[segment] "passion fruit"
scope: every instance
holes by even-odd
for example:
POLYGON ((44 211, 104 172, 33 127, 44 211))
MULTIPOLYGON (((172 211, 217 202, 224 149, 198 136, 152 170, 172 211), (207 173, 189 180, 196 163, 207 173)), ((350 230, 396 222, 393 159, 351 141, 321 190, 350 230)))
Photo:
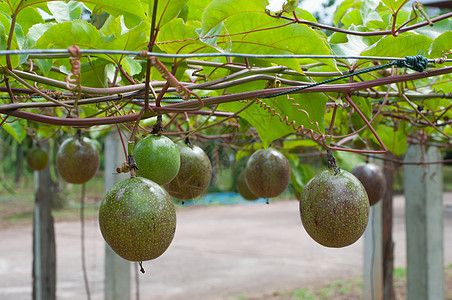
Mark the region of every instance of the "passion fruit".
POLYGON ((367 225, 369 217, 369 201, 364 187, 356 177, 347 171, 337 171, 330 169, 320 173, 310 180, 304 188, 301 194, 299 207, 302 224, 307 232, 315 241, 324 246, 329 247, 344 247, 352 244, 360 238, 364 231, 367 225))
POLYGON ((367 193, 369 199, 370 205, 376 204, 379 200, 383 198, 386 190, 386 181, 383 170, 378 166, 372 163, 360 163, 350 172, 358 178, 363 185, 367 193))
POLYGON ((40 171, 44 169, 45 169, 48 164, 48 156, 47 152, 40 147, 38 146, 34 146, 28 151, 27 156, 27 164, 30 169, 34 171, 40 171))
POLYGON ((65 181, 75 184, 81 184, 86 182, 93 178, 97 171, 99 166, 99 153, 94 141, 86 137, 81 137, 80 133, 75 135, 76 136, 66 139, 61 145, 57 153, 56 162, 57 168, 59 173, 65 181))
POLYGON ((259 199, 259 197, 252 192, 250 190, 246 182, 245 175, 245 171, 242 171, 238 177, 236 185, 238 193, 246 200, 253 201, 259 199))
POLYGON ((134 149, 134 158, 138 168, 137 175, 151 180, 161 185, 168 183, 177 176, 180 166, 180 155, 177 147, 172 140, 162 135, 149 135, 137 143, 134 149))
POLYGON ((286 157, 282 153, 271 147, 267 149, 259 149, 250 156, 245 169, 245 179, 250 191, 256 195, 256 196, 266 198, 275 197, 281 194, 288 187, 290 180, 290 166, 286 157))
POLYGON ((180 168, 175 178, 164 186, 170 195, 181 200, 186 200, 198 197, 206 191, 211 181, 212 170, 210 161, 206 153, 198 146, 187 144, 183 141, 181 141, 176 144, 180 154, 180 168))
POLYGON ((160 256, 167 250, 173 239, 176 227, 176 217, 175 208, 170 196, 163 188, 153 181, 140 177, 136 177, 123 180, 114 185, 106 194, 101 203, 99 210, 99 224, 102 235, 107 243, 118 255, 127 260, 140 262, 154 259, 160 256))

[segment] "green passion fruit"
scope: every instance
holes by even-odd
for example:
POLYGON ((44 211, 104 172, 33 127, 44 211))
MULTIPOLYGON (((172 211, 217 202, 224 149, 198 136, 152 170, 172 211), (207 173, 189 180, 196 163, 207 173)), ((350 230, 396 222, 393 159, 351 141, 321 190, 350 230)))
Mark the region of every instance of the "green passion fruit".
POLYGON ((134 158, 138 168, 137 175, 151 180, 161 185, 168 183, 177 175, 180 167, 180 155, 177 147, 170 138, 160 135, 149 135, 137 143, 134 149, 134 158))
POLYGON ((209 159, 205 152, 200 147, 192 145, 188 145, 183 141, 181 141, 176 144, 180 154, 180 168, 175 178, 164 186, 170 195, 176 198, 183 200, 192 199, 199 196, 205 192, 210 184, 212 172, 211 164, 209 159))
POLYGON ((28 151, 27 156, 27 164, 30 169, 34 171, 40 171, 44 169, 45 169, 48 164, 48 155, 46 151, 41 148, 37 146, 34 146, 28 151))
POLYGON ((175 208, 170 196, 163 188, 153 181, 140 177, 136 177, 123 180, 114 185, 106 194, 101 203, 99 210, 99 225, 103 237, 112 250, 126 260, 139 262, 154 259, 160 256, 167 250, 173 239, 176 227, 176 215, 175 208))
POLYGON ((275 197, 281 194, 287 187, 290 181, 290 166, 286 157, 282 153, 271 147, 267 149, 259 149, 250 156, 245 169, 245 176, 246 182, 251 192, 260 197, 266 198, 275 197))
POLYGON ((257 197, 253 192, 251 192, 246 182, 245 175, 245 171, 242 171, 239 176, 237 180, 237 185, 236 183, 237 190, 242 197, 246 200, 253 201, 259 199, 258 195, 257 197))
POLYGON ((70 183, 77 184, 81 184, 86 182, 93 178, 99 167, 99 153, 94 141, 86 137, 82 137, 77 135, 65 140, 61 145, 57 153, 56 161, 57 169, 64 180, 70 183))
POLYGON ((369 199, 370 205, 376 204, 379 200, 383 198, 386 190, 386 180, 382 169, 378 166, 372 163, 360 163, 350 172, 358 178, 363 185, 367 193, 369 199))
POLYGON ((324 246, 329 247, 344 247, 352 244, 360 238, 364 231, 367 225, 369 217, 369 201, 364 187, 356 177, 347 171, 341 171, 337 173, 334 170, 330 169, 320 173, 310 180, 302 191, 299 204, 301 220, 304 227, 307 232, 315 241, 324 246))

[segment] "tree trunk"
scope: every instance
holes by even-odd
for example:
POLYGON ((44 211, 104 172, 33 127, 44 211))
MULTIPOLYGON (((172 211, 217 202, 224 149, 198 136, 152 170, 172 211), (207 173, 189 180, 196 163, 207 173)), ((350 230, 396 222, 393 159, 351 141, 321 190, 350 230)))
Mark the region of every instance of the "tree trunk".
MULTIPOLYGON (((45 169, 39 172, 35 171, 35 206, 33 228, 33 268, 32 272, 33 282, 33 300, 54 300, 56 292, 56 267, 55 240, 53 218, 51 212, 51 202, 53 194, 52 188, 54 184, 51 178, 49 165, 45 169)), ((44 143, 41 147, 48 151, 49 147, 49 143, 44 143)))

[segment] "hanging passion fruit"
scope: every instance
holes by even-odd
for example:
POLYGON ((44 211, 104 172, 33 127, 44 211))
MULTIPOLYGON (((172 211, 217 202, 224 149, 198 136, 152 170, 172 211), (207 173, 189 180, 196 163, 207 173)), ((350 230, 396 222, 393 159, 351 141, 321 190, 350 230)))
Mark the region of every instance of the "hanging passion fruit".
POLYGON ((61 145, 57 153, 56 163, 59 173, 65 181, 75 184, 81 184, 86 182, 93 178, 97 171, 99 166, 99 152, 94 142, 90 139, 86 137, 82 137, 79 131, 75 136, 65 140, 61 145))
POLYGON ((34 146, 28 151, 27 156, 27 164, 30 169, 34 171, 40 171, 44 169, 45 169, 48 164, 48 156, 47 152, 40 147, 38 146, 34 146))
POLYGON ((99 210, 99 224, 101 232, 106 242, 118 255, 127 260, 140 262, 154 259, 160 256, 167 250, 173 239, 176 227, 176 217, 175 208, 170 196, 163 188, 153 181, 140 177, 136 177, 123 180, 116 184, 107 192, 102 201, 99 210))
POLYGON ((259 199, 258 195, 257 197, 253 192, 251 192, 246 182, 245 175, 245 171, 242 171, 239 176, 237 180, 237 190, 242 197, 246 200, 253 201, 259 199))
POLYGON ((378 166, 372 163, 360 163, 350 172, 358 178, 363 185, 367 193, 369 199, 370 205, 374 205, 383 198, 386 190, 386 180, 382 169, 378 166))
POLYGON ((180 168, 175 178, 164 186, 170 195, 181 200, 186 200, 196 198, 205 192, 210 184, 212 172, 211 164, 209 159, 205 152, 200 147, 189 144, 183 141, 181 141, 176 144, 180 154, 180 168))
POLYGON ((135 161, 138 168, 137 175, 151 180, 161 185, 168 183, 177 175, 180 167, 180 155, 176 146, 172 140, 162 135, 149 135, 137 143, 133 152, 135 161))
POLYGON ((344 247, 352 244, 360 238, 364 231, 367 225, 369 217, 369 201, 364 187, 356 177, 347 171, 337 171, 330 169, 319 173, 307 183, 301 194, 299 207, 302 224, 307 232, 315 241, 324 246, 329 247, 344 247))
POLYGON ((266 198, 275 197, 281 194, 287 187, 290 181, 290 166, 286 157, 282 153, 271 147, 267 149, 259 149, 250 156, 245 169, 245 174, 246 182, 251 192, 255 194, 256 196, 266 198))

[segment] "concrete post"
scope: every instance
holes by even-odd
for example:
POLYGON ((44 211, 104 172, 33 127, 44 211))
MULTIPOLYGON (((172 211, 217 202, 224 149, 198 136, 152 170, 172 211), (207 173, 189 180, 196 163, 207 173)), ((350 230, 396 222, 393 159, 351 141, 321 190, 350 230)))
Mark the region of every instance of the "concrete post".
MULTIPOLYGON (((407 269, 408 299, 413 300, 441 300, 445 299, 444 286, 444 265, 443 230, 443 177, 441 164, 414 164, 404 166, 404 182, 406 205, 407 256, 407 269)), ((406 153, 405 162, 424 162, 441 160, 440 151, 435 147, 426 148, 422 145, 410 145, 406 153)))
MULTIPOLYGON (((105 285, 104 290, 105 296, 105 300, 126 300, 130 299, 130 263, 120 257, 105 243, 105 285)), ((116 168, 120 166, 125 160, 125 157, 122 145, 117 130, 112 130, 106 138, 105 143, 105 192, 109 190, 114 184, 128 177, 128 174, 116 174, 116 168)))
POLYGON ((383 299, 383 271, 382 248, 382 200, 370 207, 370 216, 368 225, 364 234, 364 270, 363 277, 364 299, 368 299, 379 300, 383 299))
MULTIPOLYGON (((32 300, 51 300, 56 299, 56 258, 54 224, 51 209, 51 203, 54 192, 54 184, 52 180, 49 165, 43 171, 34 171, 35 197, 35 203, 33 223, 33 254, 32 277, 33 282, 32 295, 32 300)), ((41 147, 49 152, 49 142, 41 143, 41 147)))

